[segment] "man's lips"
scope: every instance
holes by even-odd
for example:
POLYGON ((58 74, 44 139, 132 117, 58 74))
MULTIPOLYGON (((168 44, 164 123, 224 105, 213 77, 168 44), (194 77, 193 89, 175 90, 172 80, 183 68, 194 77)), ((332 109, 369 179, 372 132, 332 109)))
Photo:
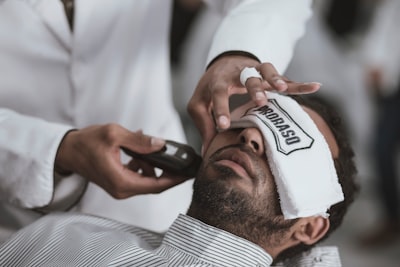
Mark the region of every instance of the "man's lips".
POLYGON ((234 171, 242 177, 246 177, 251 179, 251 177, 255 177, 252 163, 251 158, 248 153, 244 152, 239 148, 229 148, 221 152, 216 159, 216 163, 228 167, 234 171))

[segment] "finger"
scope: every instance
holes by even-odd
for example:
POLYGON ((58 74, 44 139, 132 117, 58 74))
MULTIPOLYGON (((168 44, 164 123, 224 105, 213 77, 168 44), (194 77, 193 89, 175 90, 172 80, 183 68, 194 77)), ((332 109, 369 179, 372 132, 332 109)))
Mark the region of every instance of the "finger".
POLYGON ((287 91, 286 89, 287 94, 306 94, 313 93, 319 90, 322 85, 322 84, 317 82, 303 83, 292 83, 290 82, 289 81, 287 91))
POLYGON ((150 177, 157 177, 155 170, 155 167, 148 163, 142 160, 137 160, 138 164, 139 164, 140 168, 142 171, 142 175, 150 177))
POLYGON ((162 175, 159 177, 167 177, 176 179, 181 180, 187 180, 192 178, 194 177, 190 177, 173 173, 167 171, 163 171, 162 175))
POLYGON ((230 122, 229 99, 228 87, 223 84, 219 84, 214 86, 212 97, 213 108, 213 112, 217 129, 226 129, 230 127, 230 122))
POLYGON ((125 188, 133 190, 127 190, 125 194, 126 197, 139 194, 159 193, 164 191, 183 182, 188 179, 177 177, 165 177, 167 176, 157 178, 153 177, 144 176, 144 175, 135 174, 135 179, 132 179, 130 183, 125 186, 125 188))
POLYGON ((255 77, 250 77, 252 78, 248 78, 245 84, 246 88, 250 95, 252 100, 259 106, 262 106, 267 104, 267 100, 266 96, 264 92, 264 89, 266 86, 262 79, 255 77))
POLYGON ((157 151, 161 150, 164 146, 165 144, 165 140, 160 138, 147 135, 143 134, 141 131, 135 132, 131 132, 127 130, 126 131, 125 133, 122 137, 121 141, 120 146, 123 147, 127 148, 135 152, 142 154, 146 154, 157 151))
POLYGON ((207 102, 198 102, 194 99, 189 102, 189 103, 187 108, 188 112, 192 118, 193 121, 199 131, 202 138, 203 148, 207 148, 210 142, 217 133, 213 116, 206 103, 207 102))
POLYGON ((155 171, 155 167, 148 163, 142 160, 138 159, 132 159, 127 165, 126 163, 126 168, 143 175, 146 176, 153 177, 157 177, 157 175, 155 171))
MULTIPOLYGON (((126 166, 121 165, 121 168, 114 168, 113 172, 108 169, 104 170, 102 177, 102 183, 100 186, 112 196, 117 199, 124 199, 136 195, 141 194, 158 193, 163 191, 178 184, 183 182, 185 179, 177 176, 163 177, 158 178, 154 175, 149 175, 149 176, 133 171, 126 166)), ((141 165, 139 169, 146 168, 141 165)), ((148 170, 144 171, 148 173, 148 170)))
POLYGON ((126 167, 135 172, 138 172, 140 168, 140 166, 137 160, 135 159, 133 159, 129 161, 127 165, 126 163, 126 167))
POLYGON ((141 187, 145 192, 150 193, 159 193, 164 191, 170 188, 182 183, 187 180, 187 178, 167 177, 162 177, 155 179, 149 178, 148 180, 145 176, 142 180, 142 182, 143 182, 141 187))
POLYGON ((281 76, 272 64, 268 63, 263 63, 257 67, 263 78, 270 84, 272 88, 280 92, 285 91, 287 90, 288 86, 283 76, 281 76))

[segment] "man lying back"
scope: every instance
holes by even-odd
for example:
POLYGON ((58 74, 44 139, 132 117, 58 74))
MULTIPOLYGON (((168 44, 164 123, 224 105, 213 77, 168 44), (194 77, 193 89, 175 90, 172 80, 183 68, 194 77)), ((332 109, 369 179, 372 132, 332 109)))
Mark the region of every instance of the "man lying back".
POLYGON ((82 214, 66 213, 49 215, 20 231, 0 247, 0 266, 242 266, 269 266, 278 262, 284 266, 332 266, 341 266, 336 247, 313 247, 339 226, 358 189, 354 179, 356 172, 353 160, 353 153, 344 135, 339 118, 326 107, 303 99, 268 93, 268 104, 263 107, 256 107, 251 104, 242 106, 233 112, 231 129, 218 133, 204 154, 202 165, 195 180, 192 203, 186 215, 180 215, 165 234, 155 233, 107 219, 82 214))

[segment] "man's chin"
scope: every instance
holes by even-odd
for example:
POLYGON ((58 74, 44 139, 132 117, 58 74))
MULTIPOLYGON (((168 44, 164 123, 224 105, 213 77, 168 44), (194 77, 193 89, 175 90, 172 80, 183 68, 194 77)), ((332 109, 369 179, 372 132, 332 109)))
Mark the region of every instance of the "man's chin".
POLYGON ((198 212, 208 214, 214 214, 213 217, 218 214, 221 223, 223 217, 230 216, 237 213, 239 208, 240 209, 245 206, 249 208, 249 202, 252 197, 240 189, 236 183, 242 179, 231 170, 228 168, 224 168, 224 172, 228 172, 223 175, 211 176, 207 172, 205 176, 199 176, 195 181, 193 187, 194 191, 193 192, 192 206, 195 207, 198 212))

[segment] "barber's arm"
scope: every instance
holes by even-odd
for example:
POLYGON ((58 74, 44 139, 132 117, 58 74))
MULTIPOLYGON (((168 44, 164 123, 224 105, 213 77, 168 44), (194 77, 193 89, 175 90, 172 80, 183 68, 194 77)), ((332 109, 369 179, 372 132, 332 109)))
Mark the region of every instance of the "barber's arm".
POLYGON ((58 146, 65 133, 73 127, 60 124, 47 122, 41 119, 26 116, 4 108, 0 108, 0 162, 1 166, 0 171, 0 196, 1 200, 23 208, 34 208, 46 205, 51 202, 53 195, 54 175, 54 160, 58 146))
POLYGON ((397 31, 397 26, 400 21, 399 16, 400 5, 398 1, 392 0, 388 0, 386 1, 382 1, 377 5, 372 23, 365 37, 364 37, 361 49, 362 56, 365 66, 366 81, 368 86, 366 88, 370 90, 375 99, 378 100, 382 97, 392 93, 397 88, 398 78, 400 68, 398 63, 400 56, 400 51, 398 48, 400 41, 400 37, 396 34, 392 34, 397 31))
POLYGON ((132 132, 118 125, 113 124, 94 126, 77 130, 70 126, 46 121, 41 119, 23 115, 7 109, 0 108, 0 183, 0 201, 6 202, 19 207, 44 211, 69 208, 73 204, 77 202, 84 191, 87 181, 91 181, 99 185, 111 195, 117 198, 125 198, 136 194, 157 193, 167 189, 188 179, 164 173, 158 178, 154 172, 154 168, 139 160, 133 160, 127 164, 122 164, 120 157, 121 147, 125 147, 138 153, 148 153, 160 150, 164 144, 164 140, 145 135, 141 132, 132 132))
POLYGON ((285 0, 278 1, 270 0, 258 0, 228 1, 207 1, 208 3, 226 14, 214 37, 209 54, 205 73, 200 80, 188 105, 188 111, 192 117, 202 136, 204 147, 207 147, 209 142, 216 132, 215 128, 226 129, 230 126, 229 107, 229 97, 234 94, 243 94, 248 92, 252 98, 257 104, 262 105, 266 103, 266 99, 256 93, 265 90, 276 90, 288 93, 309 93, 318 90, 320 86, 318 83, 298 83, 290 81, 280 75, 284 72, 291 59, 296 42, 303 35, 306 22, 311 15, 311 0, 301 0, 297 1, 285 0), (240 73, 244 67, 255 67, 262 76, 263 80, 252 78, 243 86, 239 79, 240 73))
POLYGON ((192 177, 185 177, 174 175, 164 171, 159 177, 156 173, 153 166, 137 158, 132 159, 128 164, 121 164, 121 147, 137 153, 135 154, 146 154, 161 150, 165 144, 165 140, 143 134, 142 131, 132 132, 117 124, 108 124, 91 126, 75 131, 71 131, 65 136, 58 149, 55 161, 55 167, 61 172, 70 172, 77 173, 101 187, 116 199, 121 199, 140 194, 159 193, 184 181, 192 177))

